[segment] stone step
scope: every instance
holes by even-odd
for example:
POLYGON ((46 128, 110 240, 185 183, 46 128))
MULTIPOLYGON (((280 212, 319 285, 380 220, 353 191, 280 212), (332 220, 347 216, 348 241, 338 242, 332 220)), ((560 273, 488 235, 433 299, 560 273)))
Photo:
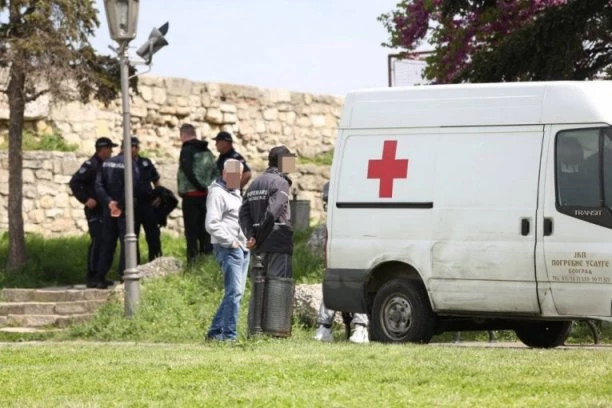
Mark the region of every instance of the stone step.
POLYGON ((52 326, 62 328, 64 328, 74 323, 77 323, 85 321, 89 319, 94 315, 90 314, 81 314, 68 316, 56 315, 12 315, 8 315, 7 326, 35 327, 35 328, 39 327, 52 326))
MULTIPOLYGON (((89 300, 85 301, 59 302, 4 302, 0 303, 0 316, 15 315, 72 315, 92 313, 107 302, 104 300, 89 300)), ((0 319, 0 325, 2 323, 0 319)))
POLYGON ((29 334, 36 333, 34 334, 44 333, 48 333, 55 332, 63 330, 59 328, 46 328, 40 329, 42 328, 26 327, 0 327, 0 333, 8 333, 25 334, 29 334))
POLYGON ((0 293, 0 300, 3 302, 61 302, 84 301, 106 301, 112 292, 112 290, 69 288, 62 287, 58 288, 28 289, 4 288, 0 293))

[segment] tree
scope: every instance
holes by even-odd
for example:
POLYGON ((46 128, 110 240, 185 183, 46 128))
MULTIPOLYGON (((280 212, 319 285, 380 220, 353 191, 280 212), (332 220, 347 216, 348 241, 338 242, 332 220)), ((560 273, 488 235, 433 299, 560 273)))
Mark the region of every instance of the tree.
POLYGON ((612 0, 606 0, 421 0, 403 0, 397 4, 397 9, 378 17, 389 32, 390 40, 382 46, 401 49, 404 56, 411 56, 423 41, 428 40, 435 48, 432 54, 426 58, 425 77, 438 83, 519 81, 540 80, 585 80, 600 74, 608 78, 612 77, 612 0))
POLYGON ((64 100, 78 98, 85 102, 94 97, 106 103, 117 97, 120 88, 118 62, 110 57, 97 55, 87 40, 99 25, 96 11, 92 0, 0 0, 0 15, 8 19, 0 22, 0 67, 9 71, 8 87, 1 91, 7 93, 9 108, 9 197, 8 203, 9 223, 9 250, 6 268, 11 273, 23 268, 27 261, 22 208, 22 135, 26 102, 31 102, 47 92, 55 100, 64 100))

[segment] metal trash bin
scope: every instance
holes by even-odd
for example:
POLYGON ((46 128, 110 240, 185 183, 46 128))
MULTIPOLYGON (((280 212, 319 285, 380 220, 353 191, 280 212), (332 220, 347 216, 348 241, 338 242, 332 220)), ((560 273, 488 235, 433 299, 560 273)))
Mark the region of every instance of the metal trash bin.
POLYGON ((294 295, 294 281, 290 278, 267 278, 265 285, 265 294, 262 326, 264 333, 279 337, 291 337, 291 332, 294 295))
POLYGON ((264 304, 265 279, 263 261, 261 255, 253 254, 251 261, 251 265, 253 277, 252 300, 251 298, 252 306, 252 310, 250 310, 251 315, 248 322, 248 330, 250 336, 255 336, 263 333, 262 323, 262 319, 264 304))
POLYGON ((290 203, 291 218, 291 222, 293 227, 295 231, 306 230, 310 225, 310 205, 311 205, 309 200, 292 200, 290 203))

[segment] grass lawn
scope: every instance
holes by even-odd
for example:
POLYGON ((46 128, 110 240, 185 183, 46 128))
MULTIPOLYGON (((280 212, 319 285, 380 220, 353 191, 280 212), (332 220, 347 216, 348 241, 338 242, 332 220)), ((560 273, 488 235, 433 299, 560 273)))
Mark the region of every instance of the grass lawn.
POLYGON ((69 343, 0 344, 0 406, 173 406, 261 406, 338 407, 471 406, 612 407, 612 353, 608 350, 553 350, 478 348, 471 349, 438 345, 353 345, 346 342, 322 344, 309 340, 264 340, 231 344, 203 344, 69 343))
MULTIPOLYGON (((520 348, 466 348, 440 343, 452 341, 454 332, 436 336, 431 345, 354 345, 343 340, 342 328, 337 327, 335 344, 320 344, 311 339, 315 329, 300 321, 294 321, 292 339, 246 339, 246 315, 250 284, 243 300, 239 324, 239 341, 234 344, 204 343, 202 339, 222 296, 222 282, 217 263, 209 258, 177 275, 142 282, 142 297, 138 313, 130 319, 123 318, 123 308, 118 298, 103 306, 90 321, 75 325, 66 331, 32 335, 7 333, 0 335, 0 346, 0 407, 94 407, 121 406, 218 407, 251 406, 346 407, 463 406, 612 407, 612 346, 599 349, 578 348, 543 350, 520 348)), ((79 238, 50 240, 33 237, 28 241, 31 248, 30 263, 22 275, 12 276, 0 273, 0 287, 26 285, 37 288, 52 283, 75 283, 82 279, 84 253, 87 241, 79 238)), ((295 278, 299 282, 321 282, 323 262, 305 249, 306 232, 297 236, 294 263, 295 278)), ((183 239, 165 237, 164 252, 181 258, 185 252, 183 239)), ((593 344, 584 326, 577 325, 568 343, 593 344)), ((462 341, 486 341, 486 332, 462 333, 462 341)), ((499 341, 517 341, 512 332, 498 332, 499 341)), ((606 325, 601 342, 612 343, 612 331, 606 325)), ((6 237, 0 237, 0 251, 6 244, 6 237)))

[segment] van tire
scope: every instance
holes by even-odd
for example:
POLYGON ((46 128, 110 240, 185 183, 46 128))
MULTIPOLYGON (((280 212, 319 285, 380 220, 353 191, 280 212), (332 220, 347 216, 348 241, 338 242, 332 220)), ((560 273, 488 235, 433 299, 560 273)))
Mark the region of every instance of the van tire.
POLYGON ((374 299, 371 316, 371 336, 373 340, 387 343, 398 342, 429 343, 434 334, 436 323, 436 317, 432 310, 424 287, 421 282, 402 279, 394 279, 384 284, 376 294, 374 299))
POLYGON ((526 345, 533 348, 553 348, 562 345, 569 335, 571 329, 572 323, 571 321, 545 321, 541 322, 530 322, 514 330, 518 338, 526 345))

